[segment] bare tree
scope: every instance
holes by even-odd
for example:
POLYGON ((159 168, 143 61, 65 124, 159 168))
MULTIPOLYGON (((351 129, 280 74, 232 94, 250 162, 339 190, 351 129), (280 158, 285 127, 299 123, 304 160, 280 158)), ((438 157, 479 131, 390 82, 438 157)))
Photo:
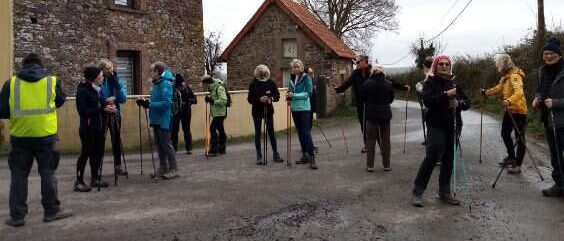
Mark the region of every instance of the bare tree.
POLYGON ((370 40, 377 31, 390 31, 397 30, 398 25, 396 18, 399 8, 394 0, 298 0, 303 4, 320 20, 324 22, 329 28, 333 32, 342 39, 357 52, 366 52, 366 46, 370 46, 370 40))
POLYGON ((208 74, 213 76, 217 66, 220 64, 219 59, 222 49, 221 32, 210 31, 205 37, 204 42, 204 58, 206 71, 208 74))

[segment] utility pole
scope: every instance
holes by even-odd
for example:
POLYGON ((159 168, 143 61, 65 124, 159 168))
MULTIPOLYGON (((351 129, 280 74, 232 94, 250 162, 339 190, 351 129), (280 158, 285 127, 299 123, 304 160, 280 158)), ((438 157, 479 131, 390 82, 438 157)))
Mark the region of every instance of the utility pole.
POLYGON ((539 58, 542 52, 542 46, 544 45, 545 41, 546 33, 546 29, 544 11, 544 0, 537 0, 538 4, 538 22, 537 37, 537 46, 538 54, 539 58))

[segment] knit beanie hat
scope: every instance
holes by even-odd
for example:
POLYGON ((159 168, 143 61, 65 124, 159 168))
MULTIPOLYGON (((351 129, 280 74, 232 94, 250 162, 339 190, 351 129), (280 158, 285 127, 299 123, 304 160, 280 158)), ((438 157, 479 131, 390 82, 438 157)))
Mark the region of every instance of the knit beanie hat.
POLYGON ((98 76, 102 70, 99 68, 95 66, 89 66, 85 68, 84 71, 83 75, 86 81, 91 82, 95 80, 98 76))
POLYGON ((557 37, 553 37, 548 40, 547 44, 543 47, 543 51, 551 51, 557 53, 558 55, 562 55, 560 48, 560 41, 557 37))
POLYGON ((175 85, 179 86, 183 84, 184 81, 185 83, 185 81, 182 75, 180 74, 176 74, 175 79, 175 85))

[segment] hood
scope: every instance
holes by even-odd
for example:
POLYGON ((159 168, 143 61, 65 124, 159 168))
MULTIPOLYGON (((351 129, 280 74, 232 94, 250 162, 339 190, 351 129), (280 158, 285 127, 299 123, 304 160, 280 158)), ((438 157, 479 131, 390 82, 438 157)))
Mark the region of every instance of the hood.
POLYGON ((523 70, 519 68, 516 67, 512 69, 506 74, 506 76, 517 75, 521 76, 523 78, 526 76, 523 70))
POLYGON ((46 75, 42 67, 36 64, 28 64, 30 65, 25 65, 18 74, 17 76, 22 80, 29 82, 36 82, 45 77, 46 75))
POLYGON ((161 79, 167 80, 173 82, 175 81, 175 78, 173 74, 169 70, 165 70, 161 76, 161 79))

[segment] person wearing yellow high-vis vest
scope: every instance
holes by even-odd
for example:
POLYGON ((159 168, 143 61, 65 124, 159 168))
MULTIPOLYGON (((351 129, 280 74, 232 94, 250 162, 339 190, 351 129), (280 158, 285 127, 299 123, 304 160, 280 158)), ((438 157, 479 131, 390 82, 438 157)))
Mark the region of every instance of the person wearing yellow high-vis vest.
POLYGON ((34 159, 37 160, 39 173, 41 177, 42 204, 44 208, 44 222, 49 222, 72 216, 72 213, 63 210, 57 195, 57 181, 55 174, 60 157, 55 148, 57 129, 57 118, 56 109, 64 104, 65 96, 60 83, 55 76, 46 76, 43 68, 41 58, 36 54, 32 53, 23 58, 21 71, 4 84, 0 93, 0 118, 11 120, 9 129, 11 149, 8 160, 11 173, 11 180, 9 201, 10 213, 10 218, 6 220, 6 224, 14 227, 23 226, 25 223, 24 219, 27 213, 27 201, 28 179, 34 159))

